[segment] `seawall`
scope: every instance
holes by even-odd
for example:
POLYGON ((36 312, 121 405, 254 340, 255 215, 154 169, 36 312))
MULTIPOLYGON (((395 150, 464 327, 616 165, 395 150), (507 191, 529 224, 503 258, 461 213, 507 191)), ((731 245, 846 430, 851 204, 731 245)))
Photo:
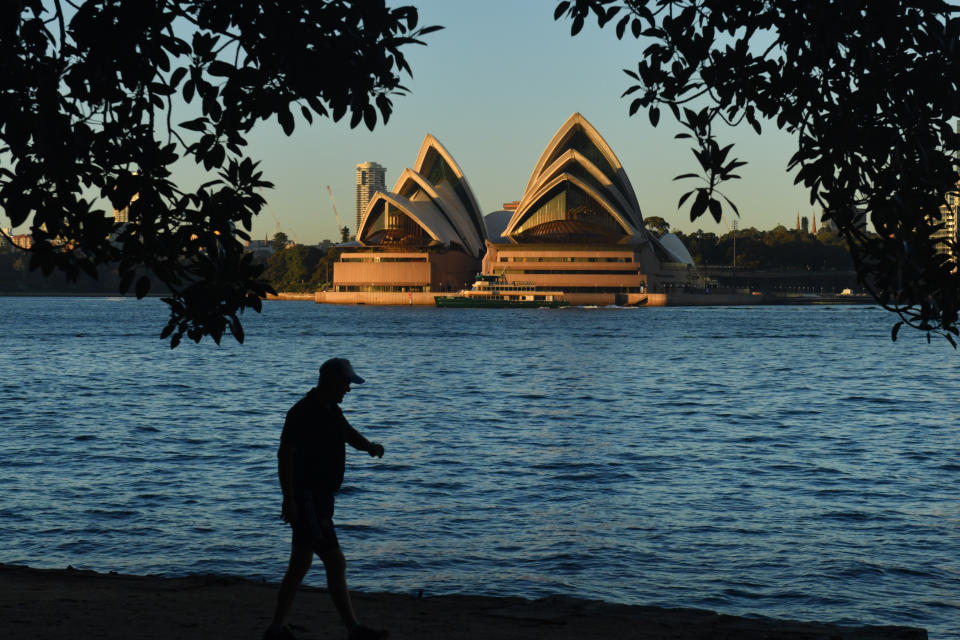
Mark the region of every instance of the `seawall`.
POLYGON ((315 293, 309 292, 304 293, 284 292, 280 292, 276 294, 268 294, 266 300, 302 300, 306 301, 311 300, 315 300, 315 293))
MULTIPOLYGON (((643 306, 654 307, 677 306, 729 306, 842 304, 874 304, 873 298, 867 295, 805 294, 733 292, 692 293, 682 292, 631 294, 618 298, 615 294, 567 294, 567 299, 573 306, 643 306)), ((319 291, 312 294, 282 294, 290 297, 272 297, 268 299, 293 299, 302 300, 311 299, 320 304, 399 306, 435 306, 435 297, 453 295, 449 292, 347 292, 319 291)))

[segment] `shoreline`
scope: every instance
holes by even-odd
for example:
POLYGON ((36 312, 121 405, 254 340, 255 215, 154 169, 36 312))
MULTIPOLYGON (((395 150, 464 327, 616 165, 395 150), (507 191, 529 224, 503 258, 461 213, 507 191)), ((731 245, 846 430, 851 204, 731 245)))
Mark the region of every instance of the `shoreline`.
MULTIPOLYGON (((178 578, 125 575, 72 569, 39 569, 0 563, 0 636, 14 640, 45 638, 51 640, 82 638, 195 639, 259 638, 272 613, 278 585, 229 576, 203 575, 178 578)), ((929 637, 923 629, 888 626, 853 626, 725 615, 707 610, 616 604, 564 596, 554 596, 533 600, 515 597, 456 595, 421 597, 411 594, 353 592, 354 605, 363 621, 391 629, 391 640, 485 639, 580 640, 599 637, 632 638, 650 640, 709 638, 816 640, 920 640, 929 637)), ((302 587, 290 616, 290 628, 301 640, 322 640, 345 637, 325 589, 302 587)))

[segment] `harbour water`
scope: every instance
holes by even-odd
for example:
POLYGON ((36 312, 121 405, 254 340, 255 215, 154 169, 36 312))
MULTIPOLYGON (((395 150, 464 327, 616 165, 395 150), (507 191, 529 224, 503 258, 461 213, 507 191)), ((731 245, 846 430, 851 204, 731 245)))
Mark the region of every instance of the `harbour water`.
MULTIPOLYGON (((167 314, 159 300, 72 298, 0 298, 0 460, 0 562, 163 575, 218 573, 278 581, 285 565, 289 533, 281 521, 275 452, 285 412, 315 381, 318 364, 332 355, 348 356, 368 383, 356 386, 343 403, 348 420, 387 449, 382 461, 352 451, 336 517, 353 588, 374 591, 540 596, 566 594, 626 603, 707 608, 727 613, 858 624, 893 624, 926 627, 933 638, 960 638, 960 409, 956 401, 960 355, 943 341, 904 331, 896 344, 889 339, 893 316, 867 306, 515 310, 355 307, 277 301, 244 318, 248 344, 185 344, 173 351, 157 337, 167 314)), ((324 583, 319 567, 307 582, 324 583)))

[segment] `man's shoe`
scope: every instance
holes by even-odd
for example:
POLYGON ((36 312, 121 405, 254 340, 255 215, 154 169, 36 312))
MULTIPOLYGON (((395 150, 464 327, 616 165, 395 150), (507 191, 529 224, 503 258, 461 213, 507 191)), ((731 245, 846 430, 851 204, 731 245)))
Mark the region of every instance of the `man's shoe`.
POLYGON ((295 636, 290 631, 285 625, 277 629, 268 628, 264 633, 261 640, 296 640, 295 636))
POLYGON ((348 634, 348 640, 387 640, 389 637, 389 632, 385 630, 376 630, 362 625, 358 625, 348 634))

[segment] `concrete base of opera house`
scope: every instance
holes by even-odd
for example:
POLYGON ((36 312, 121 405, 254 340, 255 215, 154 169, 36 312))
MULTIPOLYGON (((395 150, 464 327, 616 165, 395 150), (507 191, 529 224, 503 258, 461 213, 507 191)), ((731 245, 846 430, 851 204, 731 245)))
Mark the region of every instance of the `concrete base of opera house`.
POLYGON ((319 291, 314 294, 314 302, 322 304, 363 305, 401 306, 435 306, 434 298, 439 295, 453 295, 452 293, 434 292, 353 292, 319 291))
MULTIPOLYGON (((721 292, 699 293, 674 292, 664 293, 628 294, 619 300, 615 294, 567 294, 566 299, 574 306, 637 306, 654 307, 677 306, 719 306, 841 304, 873 304, 873 298, 867 295, 805 294, 785 294, 771 293, 763 294, 739 292, 721 292)), ((435 297, 454 295, 450 292, 346 292, 320 291, 313 294, 314 302, 325 304, 397 306, 435 306, 435 297)))
MULTIPOLYGON (((435 306, 435 297, 456 295, 456 292, 351 292, 319 291, 314 294, 315 303, 352 305, 435 306)), ((667 304, 667 294, 628 294, 619 300, 617 294, 570 294, 565 295, 572 306, 603 306, 614 305, 619 302, 621 306, 663 306, 667 304)))
MULTIPOLYGON (((314 293, 314 302, 324 304, 406 306, 435 306, 435 297, 456 295, 455 292, 347 292, 322 291, 314 293)), ((618 300, 617 294, 571 294, 565 296, 572 306, 606 306, 620 304, 620 306, 665 306, 667 302, 667 294, 627 294, 618 300)))

